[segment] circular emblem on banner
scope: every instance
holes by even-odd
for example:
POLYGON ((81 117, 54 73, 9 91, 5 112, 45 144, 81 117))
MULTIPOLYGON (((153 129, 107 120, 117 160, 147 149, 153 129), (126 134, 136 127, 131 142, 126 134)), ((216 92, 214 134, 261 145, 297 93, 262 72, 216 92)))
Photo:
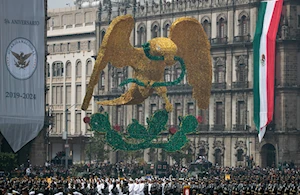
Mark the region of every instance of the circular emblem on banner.
POLYGON ((37 53, 36 49, 32 43, 27 39, 23 38, 16 38, 11 42, 7 48, 6 55, 6 64, 8 69, 12 76, 16 77, 15 78, 23 80, 31 77, 35 71, 37 66, 37 53))

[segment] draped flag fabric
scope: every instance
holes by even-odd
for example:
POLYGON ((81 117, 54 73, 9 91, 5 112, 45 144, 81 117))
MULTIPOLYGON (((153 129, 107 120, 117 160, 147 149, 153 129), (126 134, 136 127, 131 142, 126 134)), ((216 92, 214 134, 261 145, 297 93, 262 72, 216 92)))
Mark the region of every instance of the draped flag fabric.
POLYGON ((45 48, 45 36, 44 31, 45 17, 44 0, 1 0, 0 3, 0 90, 0 129, 1 133, 10 145, 14 152, 20 150, 23 146, 36 137, 44 125, 45 109, 45 84, 44 80, 45 48))
POLYGON ((254 84, 253 88, 254 92, 254 120, 258 133, 259 143, 261 141, 266 131, 266 126, 271 122, 273 118, 274 104, 274 96, 275 54, 276 37, 279 23, 281 15, 283 0, 270 0, 266 1, 262 1, 260 4, 256 29, 253 45, 254 67, 254 84))

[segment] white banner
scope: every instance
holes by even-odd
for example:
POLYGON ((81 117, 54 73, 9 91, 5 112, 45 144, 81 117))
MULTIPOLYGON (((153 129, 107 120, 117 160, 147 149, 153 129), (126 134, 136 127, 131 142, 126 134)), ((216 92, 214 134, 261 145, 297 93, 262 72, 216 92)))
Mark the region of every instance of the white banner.
POLYGON ((1 0, 0 3, 0 129, 2 134, 16 153, 22 147, 37 136, 44 124, 45 105, 44 88, 44 68, 45 60, 44 29, 45 17, 43 0, 1 0))

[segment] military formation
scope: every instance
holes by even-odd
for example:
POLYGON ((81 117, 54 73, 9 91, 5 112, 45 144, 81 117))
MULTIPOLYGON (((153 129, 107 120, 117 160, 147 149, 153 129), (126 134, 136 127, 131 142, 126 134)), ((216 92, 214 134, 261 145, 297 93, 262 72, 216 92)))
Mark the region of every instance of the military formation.
POLYGON ((95 194, 110 195, 179 195, 183 194, 184 189, 188 189, 189 194, 196 195, 202 194, 213 195, 231 194, 229 195, 241 194, 300 194, 300 176, 298 168, 281 168, 277 169, 271 168, 265 169, 258 167, 253 168, 241 167, 237 168, 221 167, 211 167, 203 176, 196 178, 158 178, 148 175, 143 177, 137 178, 126 177, 122 178, 99 177, 92 174, 87 177, 70 177, 65 178, 56 176, 43 178, 38 176, 32 177, 27 176, 15 178, 0 178, 0 189, 3 194, 84 194, 91 195, 95 194))

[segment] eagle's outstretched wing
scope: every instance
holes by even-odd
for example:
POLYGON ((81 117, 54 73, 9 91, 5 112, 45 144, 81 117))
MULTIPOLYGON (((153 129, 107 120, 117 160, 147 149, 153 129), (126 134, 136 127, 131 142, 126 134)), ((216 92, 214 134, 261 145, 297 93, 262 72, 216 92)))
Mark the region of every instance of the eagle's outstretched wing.
POLYGON ((182 57, 186 65, 187 75, 187 80, 189 84, 193 87, 193 98, 197 100, 197 104, 200 109, 206 109, 209 105, 209 100, 211 91, 212 73, 212 65, 210 53, 210 44, 207 36, 202 26, 196 19, 190 18, 180 18, 173 23, 170 29, 170 33, 169 38, 176 44, 178 49, 177 56, 182 57))
POLYGON ((93 70, 87 89, 85 97, 82 106, 82 110, 86 110, 92 97, 94 86, 98 83, 99 75, 106 66, 109 63, 118 68, 126 66, 133 66, 137 63, 133 60, 136 60, 131 56, 138 55, 139 51, 130 44, 130 35, 134 26, 134 20, 132 16, 128 15, 124 15, 118 17, 114 19, 108 28, 104 37, 101 44, 93 70))
POLYGON ((31 55, 33 53, 29 53, 25 55, 24 56, 22 60, 24 60, 24 61, 28 59, 31 55))
POLYGON ((20 55, 12 51, 11 51, 13 55, 14 55, 17 60, 21 60, 20 57, 21 59, 20 55))

